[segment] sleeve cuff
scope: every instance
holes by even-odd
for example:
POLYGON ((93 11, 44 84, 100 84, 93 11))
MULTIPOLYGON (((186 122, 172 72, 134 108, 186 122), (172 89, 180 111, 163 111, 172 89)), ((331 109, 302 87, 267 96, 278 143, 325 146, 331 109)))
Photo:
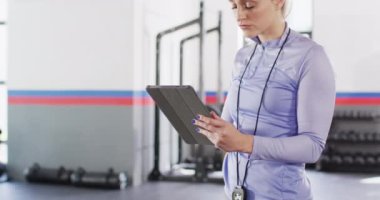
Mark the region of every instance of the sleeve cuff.
POLYGON ((259 136, 254 136, 252 150, 251 159, 254 160, 259 160, 260 158, 261 153, 260 152, 263 141, 264 138, 259 136))

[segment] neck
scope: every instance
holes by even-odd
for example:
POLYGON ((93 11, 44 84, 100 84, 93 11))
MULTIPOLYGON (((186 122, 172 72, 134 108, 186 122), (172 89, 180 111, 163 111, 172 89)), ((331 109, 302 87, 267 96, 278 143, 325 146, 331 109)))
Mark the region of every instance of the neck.
POLYGON ((267 30, 266 30, 260 34, 258 36, 260 40, 260 41, 264 43, 264 42, 280 38, 283 34, 285 30, 285 26, 286 26, 285 20, 282 19, 277 21, 270 26, 269 26, 267 30))

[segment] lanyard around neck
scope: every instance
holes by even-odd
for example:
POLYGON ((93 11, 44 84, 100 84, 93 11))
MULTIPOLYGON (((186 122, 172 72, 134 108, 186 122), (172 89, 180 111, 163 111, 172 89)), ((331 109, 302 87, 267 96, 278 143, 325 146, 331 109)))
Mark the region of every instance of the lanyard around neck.
MULTIPOLYGON (((289 29, 285 40, 281 46, 281 47, 278 53, 269 73, 266 80, 261 97, 256 119, 255 127, 253 135, 256 135, 257 128, 261 109, 263 102, 263 98, 271 75, 274 68, 283 49, 288 40, 291 30, 292 29, 289 29)), ((240 94, 241 84, 244 76, 251 61, 255 54, 258 45, 256 43, 256 45, 246 65, 243 73, 240 79, 237 96, 237 109, 236 107, 237 117, 236 121, 237 123, 237 128, 239 131, 239 114, 240 94)), ((238 158, 239 154, 240 153, 236 152, 236 160, 237 180, 237 185, 239 186, 243 186, 245 182, 246 178, 248 165, 251 154, 250 154, 246 164, 243 181, 241 185, 238 183, 240 182, 239 175, 239 165, 238 158)))

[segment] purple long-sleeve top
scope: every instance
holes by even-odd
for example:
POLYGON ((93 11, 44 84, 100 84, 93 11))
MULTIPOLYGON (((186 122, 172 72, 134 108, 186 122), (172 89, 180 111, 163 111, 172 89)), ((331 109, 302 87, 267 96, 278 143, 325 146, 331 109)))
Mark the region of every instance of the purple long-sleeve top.
MULTIPOLYGON (((335 104, 335 85, 333 69, 325 52, 320 45, 290 29, 290 35, 280 55, 272 73, 264 96, 251 155, 239 152, 240 184, 243 179, 245 166, 248 161, 247 177, 244 186, 247 190, 248 200, 307 200, 312 199, 310 184, 305 173, 305 163, 311 163, 317 161, 323 151, 331 123, 335 104)), ((232 123, 239 128, 240 132, 253 135, 254 131, 257 113, 266 79, 282 44, 285 40, 289 28, 286 28, 281 38, 261 43, 257 37, 253 38, 254 44, 246 46, 239 50, 236 56, 232 80, 222 115, 223 119, 232 123), (256 52, 250 63, 241 83, 239 115, 239 125, 236 124, 237 114, 237 93, 241 76, 256 44, 258 45, 256 52)), ((231 197, 233 188, 237 185, 236 172, 236 153, 230 152, 225 157, 223 168, 226 194, 231 197)))

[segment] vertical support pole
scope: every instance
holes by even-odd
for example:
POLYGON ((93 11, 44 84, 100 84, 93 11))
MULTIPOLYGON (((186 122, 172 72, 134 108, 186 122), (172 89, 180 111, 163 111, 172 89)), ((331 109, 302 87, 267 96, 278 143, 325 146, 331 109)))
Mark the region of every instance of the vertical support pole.
MULTIPOLYGON (((206 99, 204 93, 204 89, 203 84, 204 86, 203 71, 203 65, 204 59, 203 61, 204 47, 204 40, 206 32, 204 26, 204 3, 202 0, 200 3, 200 17, 199 15, 200 20, 199 24, 200 30, 200 38, 199 43, 200 41, 199 50, 199 97, 204 103, 206 99)), ((205 167, 203 155, 204 150, 202 145, 195 145, 195 151, 196 153, 195 158, 196 166, 194 178, 197 181, 206 181, 207 179, 207 173, 205 167)))
POLYGON ((204 40, 206 32, 204 26, 204 11, 203 13, 204 7, 204 3, 202 0, 200 3, 199 28, 200 32, 199 49, 199 96, 202 101, 206 100, 205 99, 204 96, 204 89, 203 85, 204 83, 203 70, 204 56, 203 58, 204 52, 204 40))
POLYGON ((222 73, 221 58, 222 40, 222 13, 220 10, 218 13, 218 53, 217 72, 217 105, 222 105, 224 102, 224 97, 222 89, 222 73))

